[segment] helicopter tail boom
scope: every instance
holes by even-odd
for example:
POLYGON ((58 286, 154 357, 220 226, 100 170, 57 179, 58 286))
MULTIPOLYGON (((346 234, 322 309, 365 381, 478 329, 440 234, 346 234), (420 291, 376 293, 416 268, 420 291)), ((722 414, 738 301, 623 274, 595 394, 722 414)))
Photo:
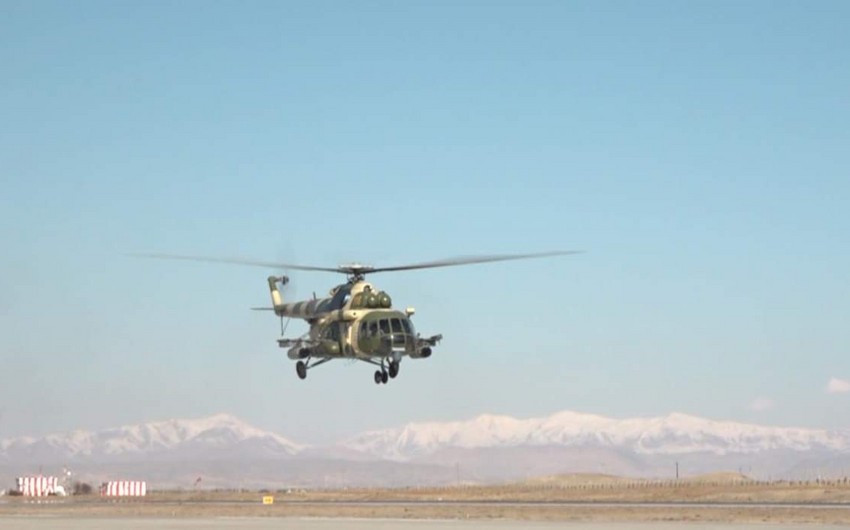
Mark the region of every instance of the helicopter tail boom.
POLYGON ((282 286, 287 284, 289 280, 286 276, 277 277, 273 276, 268 276, 268 282, 272 304, 272 308, 277 316, 303 319, 308 320, 319 318, 329 312, 333 302, 332 298, 315 299, 304 301, 286 303, 283 298, 278 286, 282 286))

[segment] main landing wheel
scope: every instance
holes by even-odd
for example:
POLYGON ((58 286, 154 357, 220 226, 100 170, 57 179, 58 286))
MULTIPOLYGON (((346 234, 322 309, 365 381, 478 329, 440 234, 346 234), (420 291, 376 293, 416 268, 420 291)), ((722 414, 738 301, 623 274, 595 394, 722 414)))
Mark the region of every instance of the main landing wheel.
POLYGON ((389 364, 389 377, 391 378, 395 378, 398 374, 400 366, 398 361, 392 360, 389 364))
POLYGON ((307 374, 307 365, 302 361, 298 361, 296 364, 296 370, 298 377, 302 380, 306 378, 307 374))

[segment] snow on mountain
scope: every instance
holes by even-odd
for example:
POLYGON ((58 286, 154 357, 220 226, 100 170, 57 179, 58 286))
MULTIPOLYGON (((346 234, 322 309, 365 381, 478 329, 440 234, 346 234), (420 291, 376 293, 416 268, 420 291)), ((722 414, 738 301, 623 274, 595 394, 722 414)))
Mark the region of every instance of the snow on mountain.
POLYGON ((26 437, 0 440, 0 456, 9 459, 30 459, 149 456, 155 454, 179 454, 187 451, 196 456, 226 452, 259 454, 263 456, 279 456, 292 455, 302 450, 302 446, 276 434, 260 430, 228 414, 219 414, 205 418, 192 420, 171 420, 119 427, 92 432, 78 430, 69 433, 53 434, 40 438, 26 437))
POLYGON ((396 428, 362 433, 331 447, 306 447, 225 414, 192 420, 173 420, 118 427, 95 432, 77 431, 46 436, 0 440, 0 464, 11 465, 83 462, 94 463, 164 462, 169 464, 205 461, 250 463, 284 459, 288 462, 313 462, 311 469, 326 469, 377 460, 442 467, 462 461, 468 473, 487 478, 505 477, 532 470, 546 471, 581 470, 597 472, 644 473, 669 466, 669 461, 680 461, 691 469, 712 470, 754 465, 765 473, 781 472, 801 461, 850 461, 850 431, 770 427, 705 419, 676 413, 661 417, 619 419, 566 411, 541 418, 519 419, 508 416, 486 414, 464 421, 412 423, 396 428))
POLYGON ((640 455, 666 455, 704 453, 718 455, 756 453, 775 450, 850 452, 850 432, 843 432, 796 428, 769 427, 732 422, 714 421, 678 413, 652 418, 617 419, 566 411, 544 418, 518 419, 507 416, 482 415, 467 421, 411 423, 401 427, 363 433, 343 442, 344 447, 382 458, 405 461, 427 456, 448 448, 540 447, 546 446, 610 448, 624 450, 640 455))

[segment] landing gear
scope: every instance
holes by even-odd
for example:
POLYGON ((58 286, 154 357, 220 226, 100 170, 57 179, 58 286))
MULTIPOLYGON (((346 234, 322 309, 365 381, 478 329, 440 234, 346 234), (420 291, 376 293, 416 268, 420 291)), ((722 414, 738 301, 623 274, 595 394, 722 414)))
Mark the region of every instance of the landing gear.
POLYGON ((310 358, 308 358, 307 361, 301 361, 299 360, 296 364, 296 372, 299 378, 303 380, 307 377, 307 371, 334 359, 332 358, 324 358, 314 362, 310 363, 310 358))
POLYGON ((374 371, 374 382, 377 384, 386 384, 390 378, 394 378, 398 375, 400 362, 398 360, 385 358, 379 362, 369 359, 360 359, 363 361, 378 367, 381 369, 374 371))
POLYGON ((389 379, 388 373, 384 370, 377 370, 374 374, 374 382, 377 384, 386 384, 389 379))

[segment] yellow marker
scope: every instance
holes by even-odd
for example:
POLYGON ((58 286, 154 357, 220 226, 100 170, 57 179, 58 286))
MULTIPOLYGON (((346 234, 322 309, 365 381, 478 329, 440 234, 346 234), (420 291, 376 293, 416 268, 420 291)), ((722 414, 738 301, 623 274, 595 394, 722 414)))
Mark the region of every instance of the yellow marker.
POLYGON ((274 497, 272 496, 264 496, 262 500, 263 504, 266 505, 270 505, 274 503, 274 497))

